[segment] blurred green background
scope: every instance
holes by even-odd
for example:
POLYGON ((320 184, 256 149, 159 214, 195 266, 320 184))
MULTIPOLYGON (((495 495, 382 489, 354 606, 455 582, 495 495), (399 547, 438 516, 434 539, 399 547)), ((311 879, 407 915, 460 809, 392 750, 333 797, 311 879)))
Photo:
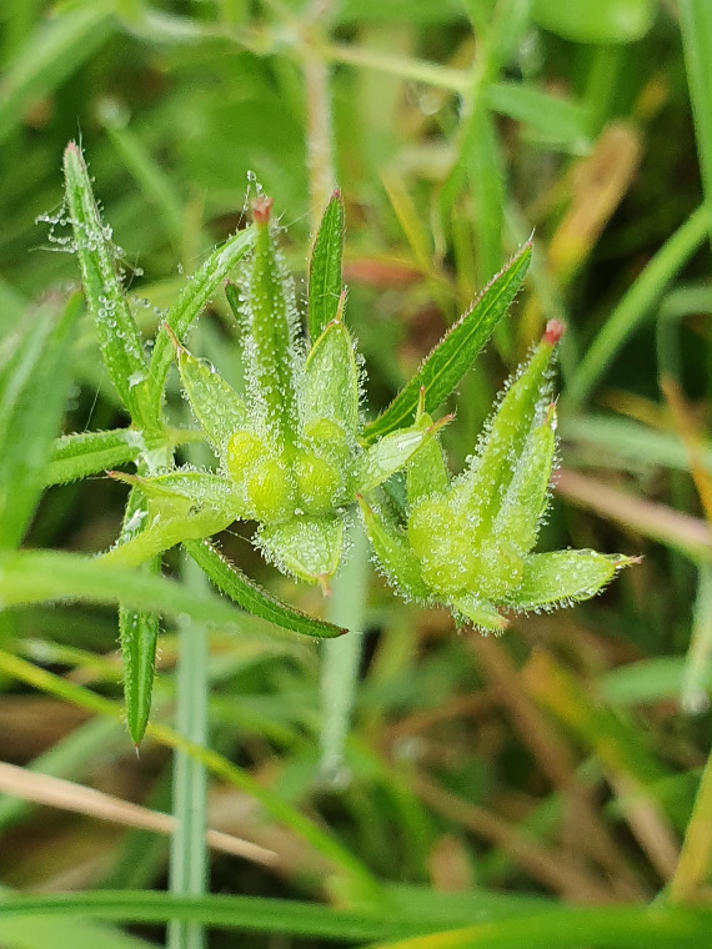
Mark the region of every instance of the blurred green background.
MULTIPOLYGON (((536 254, 523 294, 461 389, 445 439, 455 471, 472 449, 496 394, 549 317, 568 323, 560 360, 561 471, 541 549, 570 545, 646 556, 599 598, 555 615, 515 619, 502 639, 457 632, 448 614, 404 604, 371 571, 365 601, 343 607, 365 630, 354 709, 320 703, 318 647, 292 636, 261 639, 214 629, 208 637, 208 743, 297 812, 307 813, 370 870, 389 902, 369 908, 374 920, 410 920, 389 930, 331 921, 331 933, 258 903, 249 922, 220 922, 210 901, 168 932, 172 947, 318 947, 334 939, 357 945, 421 931, 506 919, 511 941, 446 943, 450 945, 535 945, 529 913, 553 920, 545 945, 703 945, 693 934, 658 943, 642 925, 646 904, 661 894, 664 905, 709 903, 712 797, 709 753, 712 634, 712 366, 710 246, 712 195, 712 6, 705 0, 339 0, 4 1, 0 7, 0 332, 6 337, 42 301, 56 306, 78 282, 61 205, 61 154, 70 138, 83 145, 141 327, 151 335, 167 305, 214 245, 244 223, 247 201, 259 186, 272 196, 284 227, 282 247, 302 298, 309 241, 331 186, 338 182, 346 203, 345 281, 349 288, 349 321, 368 364, 365 411, 384 406, 445 329, 533 230, 536 254), (319 771, 319 737, 328 721, 353 712, 338 774, 319 771), (597 924, 574 921, 558 943, 552 934, 564 903, 600 906, 597 924), (629 918, 616 915, 616 903, 640 905, 629 918)), ((148 738, 137 758, 120 724, 60 698, 0 660, 0 760, 25 769, 13 796, 0 797, 0 883, 9 890, 43 893, 164 890, 170 875, 167 836, 122 825, 121 801, 170 812, 172 756, 160 742, 148 738), (103 821, 89 799, 70 795, 79 814, 30 803, 51 788, 44 773, 120 798, 116 817, 103 821)), ((170 873, 173 892, 329 901, 351 913, 363 912, 363 894, 328 883, 324 854, 223 777, 211 776, 203 815, 213 829, 258 843, 272 853, 236 856, 212 849, 208 871, 184 841, 170 873)), ((77 605, 0 613, 0 646, 85 691, 120 697, 115 611, 77 605)), ((92 552, 107 548, 118 532, 126 488, 101 476, 46 491, 25 545, 92 552)), ((0 900, 0 947, 162 945, 166 912, 129 928, 33 911, 4 916, 0 900)), ((90 321, 84 317, 72 355, 73 382, 62 431, 108 428, 125 422, 102 366, 90 321)), ((243 529, 221 540, 244 570, 305 611, 326 616, 322 595, 284 580, 263 565, 243 529)), ((228 378, 240 380, 234 324, 218 300, 190 343, 228 378)), ((162 641, 154 720, 172 722, 176 686, 177 629, 168 622, 162 641)), ((189 420, 174 376, 169 403, 177 425, 189 420)), ((136 901, 118 918, 143 920, 136 901)))

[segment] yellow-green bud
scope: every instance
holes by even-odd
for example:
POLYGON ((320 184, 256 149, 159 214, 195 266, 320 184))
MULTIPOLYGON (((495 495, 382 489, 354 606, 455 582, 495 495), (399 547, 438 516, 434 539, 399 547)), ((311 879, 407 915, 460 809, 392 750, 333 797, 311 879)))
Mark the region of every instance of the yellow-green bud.
POLYGON ((332 510, 336 499, 343 485, 342 478, 338 468, 323 457, 311 452, 300 452, 295 460, 293 469, 295 481, 306 512, 313 515, 324 514, 332 510))
POLYGON ((252 432, 244 430, 237 430, 229 439, 227 444, 226 465, 231 478, 238 483, 242 483, 245 478, 260 460, 264 460, 268 454, 267 448, 262 440, 252 432))
POLYGON ((246 478, 246 499, 249 511, 258 520, 267 524, 279 523, 293 516, 295 507, 293 485, 288 471, 279 460, 269 458, 258 463, 252 472, 246 478))

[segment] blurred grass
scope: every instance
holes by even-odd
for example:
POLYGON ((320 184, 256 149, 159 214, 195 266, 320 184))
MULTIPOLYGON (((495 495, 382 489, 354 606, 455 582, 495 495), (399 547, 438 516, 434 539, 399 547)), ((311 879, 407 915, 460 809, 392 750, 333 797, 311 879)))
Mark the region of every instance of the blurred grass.
MULTIPOLYGON (((207 751, 181 745, 213 770, 201 822, 268 847, 278 856, 271 870, 233 857, 211 856, 211 896, 178 902, 174 918, 205 926, 210 949, 235 944, 221 923, 249 929, 247 946, 276 946, 267 932, 282 932, 280 946, 323 946, 328 935, 359 945, 480 923, 488 945, 580 945, 583 936, 615 946, 703 945, 709 922, 710 868, 710 529, 704 503, 710 468, 712 349, 709 245, 711 177, 709 10, 704 0, 559 3, 504 0, 285 2, 97 0, 91 3, 9 0, 0 7, 0 324, 3 336, 27 326, 37 302, 56 312, 76 279, 75 260, 61 250, 60 159, 66 141, 80 133, 116 239, 138 323, 152 333, 186 275, 241 221, 255 174, 282 213, 284 252, 301 288, 314 204, 314 82, 325 82, 333 120, 323 131, 347 210, 346 268, 351 320, 370 368, 365 411, 382 407, 483 283, 536 228, 531 278, 508 324, 461 387, 458 416, 445 435, 455 465, 471 450, 495 391, 547 319, 564 315, 571 325, 562 359, 562 478, 542 543, 645 553, 645 561, 599 599, 559 615, 516 620, 503 638, 475 642, 442 614, 398 602, 373 575, 363 610, 364 640, 350 734, 344 741, 342 783, 318 783, 322 716, 316 647, 217 626, 207 636, 207 751), (274 902, 219 907, 216 893, 289 900, 295 915, 270 916, 274 902), (381 880, 420 885, 408 898, 381 880), (531 902, 545 892, 549 922, 531 902), (560 903, 598 903, 583 912, 560 903)), ((0 616, 1 645, 22 657, 0 663, 0 758, 145 803, 165 796, 171 764, 160 742, 181 743, 167 728, 177 686, 175 625, 167 625, 157 685, 157 731, 138 761, 117 727, 118 670, 111 613, 102 606, 6 609, 0 616)), ((150 945, 164 938, 168 854, 138 830, 108 831, 90 816, 70 817, 0 798, 0 882, 17 890, 43 891, 44 908, 72 915, 48 921, 37 901, 0 918, 0 943, 12 949, 56 944, 150 945), (99 910, 106 880, 111 888, 143 886, 159 895, 109 894, 99 910)), ((89 553, 106 548, 118 531, 123 488, 100 477, 46 491, 25 545, 89 553)), ((72 381, 62 430, 82 431, 124 424, 84 323, 69 360, 72 381)), ((224 535, 223 545, 244 569, 311 613, 325 615, 320 596, 270 574, 241 533, 224 535)), ((241 378, 230 314, 216 302, 202 320, 201 349, 229 378, 241 378)), ((214 618, 214 599, 199 591, 193 606, 214 618)), ((169 410, 176 423, 183 414, 171 376, 169 410)), ((475 932, 441 944, 470 946, 475 932)))

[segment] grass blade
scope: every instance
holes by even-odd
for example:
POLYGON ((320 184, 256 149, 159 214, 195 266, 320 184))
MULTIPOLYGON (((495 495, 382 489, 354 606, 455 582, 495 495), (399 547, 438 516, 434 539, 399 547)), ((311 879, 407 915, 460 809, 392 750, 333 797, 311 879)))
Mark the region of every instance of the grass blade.
POLYGON ((0 434, 0 547, 10 548, 19 545, 45 482, 44 471, 53 438, 59 425, 69 380, 70 364, 68 357, 72 331, 81 308, 81 297, 73 296, 58 319, 49 310, 36 316, 32 329, 25 333, 21 346, 4 368, 0 382, 0 415, 4 422, 0 434))
POLYGON ((340 193, 337 189, 333 195, 324 213, 312 252, 309 267, 309 291, 308 322, 309 336, 312 341, 316 341, 331 320, 336 317, 342 286, 342 261, 344 234, 344 204, 340 193))
POLYGON ((18 606, 49 601, 80 600, 97 603, 122 603, 135 608, 175 616, 185 613, 202 622, 243 626, 255 622, 227 602, 205 593, 193 593, 168 578, 154 576, 135 570, 115 567, 109 568, 97 559, 59 551, 22 551, 0 553, 0 601, 3 607, 18 606))
POLYGON ((365 427, 364 436, 367 443, 411 422, 417 407, 421 388, 425 388, 425 411, 431 413, 451 394, 489 338, 495 327, 510 306, 525 276, 531 257, 531 244, 527 242, 502 271, 492 280, 472 306, 450 329, 423 362, 412 378, 380 416, 365 427))
POLYGON ((678 7, 688 81, 697 141, 697 145, 711 240, 712 242, 712 4, 707 0, 680 0, 678 7))
POLYGON ((210 542, 205 541, 185 541, 183 545, 190 555, 211 580, 223 593, 250 613, 291 631, 318 638, 333 638, 347 632, 344 628, 312 617, 286 604, 261 587, 224 558, 210 542))

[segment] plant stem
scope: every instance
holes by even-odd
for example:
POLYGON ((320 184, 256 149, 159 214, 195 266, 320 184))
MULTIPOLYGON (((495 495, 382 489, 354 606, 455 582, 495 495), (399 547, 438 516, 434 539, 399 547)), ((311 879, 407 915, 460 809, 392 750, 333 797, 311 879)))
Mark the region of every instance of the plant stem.
MULTIPOLYGON (((174 754, 173 793, 173 813, 177 821, 177 828, 173 835, 170 856, 170 893, 182 896, 200 896, 205 893, 208 879, 208 860, 205 840, 207 797, 207 778, 203 763, 185 752, 177 749, 174 754)), ((207 634, 204 626, 187 619, 179 624, 178 638, 179 660, 177 674, 176 730, 194 743, 205 746, 207 742, 207 634)), ((168 949, 203 949, 205 943, 203 926, 198 922, 172 921, 168 928, 168 949)), ((203 573, 186 554, 182 563, 186 586, 196 588, 203 585, 203 573)))

